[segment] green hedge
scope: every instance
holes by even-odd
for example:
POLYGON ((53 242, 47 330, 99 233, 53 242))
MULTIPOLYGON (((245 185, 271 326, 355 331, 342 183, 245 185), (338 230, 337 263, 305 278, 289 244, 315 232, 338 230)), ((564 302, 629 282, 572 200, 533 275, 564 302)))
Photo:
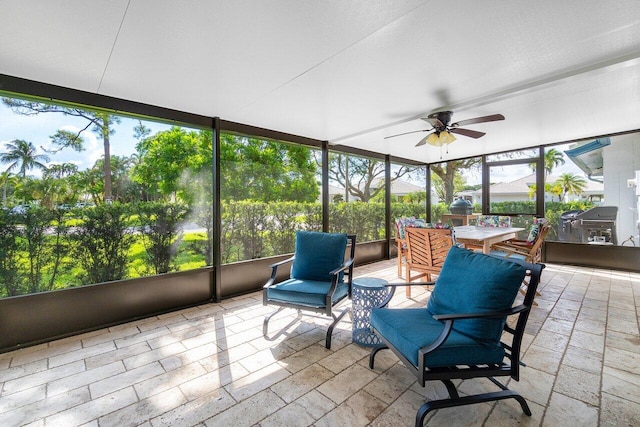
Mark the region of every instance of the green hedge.
MULTIPOLYGON (((147 202, 134 204, 115 203, 66 211, 56 209, 32 208, 19 215, 0 209, 0 297, 12 296, 201 267, 211 264, 213 226, 210 207, 202 206, 191 208, 174 203, 147 202), (196 224, 196 228, 186 233, 178 226, 186 221, 196 224)), ((222 264, 295 252, 295 230, 322 230, 322 207, 320 203, 281 202, 271 203, 242 201, 222 203, 221 244, 222 264)), ((338 202, 329 205, 330 231, 356 234, 358 243, 385 239, 385 203, 338 202)), ((593 205, 583 202, 561 203, 548 203, 545 215, 551 226, 548 239, 556 239, 559 217, 563 212, 576 209, 587 209, 593 205)), ((395 235, 393 225, 394 218, 411 216, 425 218, 425 204, 391 203, 391 238, 395 235)), ((534 212, 535 202, 505 202, 492 205, 492 212, 534 212)), ((449 208, 443 204, 434 204, 432 208, 432 221, 437 223, 449 208)), ((512 226, 529 228, 532 216, 521 216, 512 218, 512 226)))

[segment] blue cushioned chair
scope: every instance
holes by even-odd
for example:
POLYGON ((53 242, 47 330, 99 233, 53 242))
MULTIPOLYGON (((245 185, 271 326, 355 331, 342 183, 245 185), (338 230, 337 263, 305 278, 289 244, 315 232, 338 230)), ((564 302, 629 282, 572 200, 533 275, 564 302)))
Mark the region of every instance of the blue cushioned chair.
POLYGON ((276 311, 265 317, 263 325, 263 335, 267 337, 269 320, 276 314, 286 308, 316 312, 324 314, 334 319, 328 329, 326 339, 326 348, 330 349, 332 332, 335 326, 350 309, 346 307, 337 315, 333 313, 333 307, 351 297, 353 268, 356 242, 356 236, 347 234, 297 231, 295 252, 293 257, 271 265, 272 272, 270 278, 263 288, 263 304, 279 306, 276 311), (277 283, 278 267, 291 262, 290 278, 277 283), (344 261, 348 242, 350 244, 348 260, 344 261))
MULTIPOLYGON (((419 410, 416 416, 416 426, 422 426, 426 414, 434 409, 512 398, 519 402, 525 414, 531 415, 530 409, 522 396, 506 387, 493 377, 510 376, 515 380, 519 380, 520 348, 526 323, 535 295, 543 265, 501 259, 453 246, 449 252, 426 307, 397 309, 379 308, 371 310, 371 326, 384 343, 373 349, 370 356, 370 366, 373 370, 375 355, 379 350, 390 348, 412 372, 424 388, 426 380, 440 380, 445 384, 450 398, 427 402, 419 410), (453 383, 452 379, 468 379, 486 377, 502 390, 460 398, 453 383), (529 280, 527 292, 522 303, 513 307, 514 302, 526 274, 529 280), (516 316, 514 326, 509 326, 506 321, 508 316, 516 316)), ((403 283, 396 286, 407 286, 403 283)))

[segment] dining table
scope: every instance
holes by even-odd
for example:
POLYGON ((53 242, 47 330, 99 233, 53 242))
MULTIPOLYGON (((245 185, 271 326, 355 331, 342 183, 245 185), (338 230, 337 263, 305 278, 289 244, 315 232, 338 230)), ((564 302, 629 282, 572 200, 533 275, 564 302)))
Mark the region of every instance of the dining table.
POLYGON ((482 247, 482 251, 487 254, 490 253, 490 249, 493 244, 512 239, 516 239, 519 232, 525 230, 525 228, 517 227, 494 227, 472 226, 467 225, 454 227, 455 238, 456 242, 477 247, 482 247))

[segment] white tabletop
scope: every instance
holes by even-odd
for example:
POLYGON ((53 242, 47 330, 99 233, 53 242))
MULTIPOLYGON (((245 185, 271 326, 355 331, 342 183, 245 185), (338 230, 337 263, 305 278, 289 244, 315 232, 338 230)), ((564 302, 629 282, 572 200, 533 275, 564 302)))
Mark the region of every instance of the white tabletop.
POLYGON ((454 228, 456 241, 467 245, 482 246, 483 253, 489 253, 491 245, 503 241, 517 238, 518 232, 525 230, 524 228, 516 227, 490 227, 468 226, 459 226, 454 228))

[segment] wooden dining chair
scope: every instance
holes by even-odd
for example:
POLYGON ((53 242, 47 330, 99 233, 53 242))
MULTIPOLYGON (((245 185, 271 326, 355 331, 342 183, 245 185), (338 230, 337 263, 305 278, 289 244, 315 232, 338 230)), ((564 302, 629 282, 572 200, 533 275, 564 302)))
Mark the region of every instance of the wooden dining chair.
MULTIPOLYGON (((497 257, 503 257, 507 259, 518 259, 530 263, 542 263, 542 246, 550 227, 545 221, 539 220, 532 225, 529 236, 526 240, 514 239, 492 245, 490 255, 497 257)), ((528 286, 528 280, 526 277, 519 291, 524 295, 528 286)), ((536 291, 536 296, 540 296, 540 292, 536 291)), ((538 304, 534 300, 534 305, 538 304)))
MULTIPOLYGON (((449 250, 453 245, 452 229, 418 228, 406 228, 405 232, 407 247, 406 272, 406 284, 418 279, 424 278, 430 283, 432 274, 438 274, 441 270, 449 250), (412 272, 419 273, 412 276, 412 272)), ((406 288, 406 296, 411 298, 411 289, 409 285, 406 288)))
POLYGON ((491 255, 509 257, 522 259, 523 261, 531 263, 538 263, 542 261, 542 244, 549 230, 549 225, 545 223, 540 224, 534 224, 530 232, 530 236, 527 240, 514 239, 498 243, 491 246, 491 255), (534 229, 537 229, 533 237, 534 229))

